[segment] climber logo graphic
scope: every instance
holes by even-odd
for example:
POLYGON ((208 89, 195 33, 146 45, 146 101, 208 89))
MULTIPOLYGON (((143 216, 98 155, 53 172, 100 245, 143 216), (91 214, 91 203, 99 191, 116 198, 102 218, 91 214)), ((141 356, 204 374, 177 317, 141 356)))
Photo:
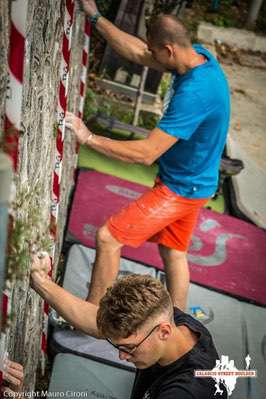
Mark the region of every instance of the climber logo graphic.
POLYGON ((203 250, 204 242, 203 238, 205 234, 212 234, 218 229, 222 229, 221 224, 217 220, 208 218, 202 221, 199 226, 199 230, 202 235, 201 237, 193 235, 191 244, 189 250, 194 252, 194 254, 189 253, 188 256, 189 261, 194 264, 199 266, 212 267, 223 265, 228 259, 228 254, 226 246, 228 241, 234 238, 245 240, 246 238, 242 235, 225 232, 220 231, 218 235, 213 235, 214 251, 212 254, 206 255, 201 254, 201 250, 203 250))
POLYGON ((257 370, 251 370, 250 367, 251 358, 249 354, 245 357, 246 366, 246 370, 240 370, 235 367, 234 360, 229 360, 229 356, 222 356, 220 360, 216 360, 216 366, 211 370, 194 370, 194 376, 198 378, 208 378, 210 377, 214 379, 216 391, 215 392, 215 396, 224 394, 221 388, 221 384, 226 388, 228 396, 231 396, 236 385, 237 378, 253 378, 257 376, 257 370))

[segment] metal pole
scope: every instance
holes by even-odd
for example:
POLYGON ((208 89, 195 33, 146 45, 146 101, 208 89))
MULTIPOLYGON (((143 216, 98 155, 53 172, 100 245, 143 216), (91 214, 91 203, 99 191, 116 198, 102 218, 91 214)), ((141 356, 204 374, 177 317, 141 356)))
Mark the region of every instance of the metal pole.
POLYGON ((258 16, 259 12, 263 2, 263 0, 253 0, 250 5, 247 22, 247 28, 249 29, 253 29, 255 26, 258 16))
POLYGON ((148 68, 149 67, 145 66, 142 71, 140 82, 140 83, 137 94, 136 99, 135 107, 134 111, 133 126, 137 126, 139 117, 144 90, 145 84, 147 77, 148 72, 148 68))

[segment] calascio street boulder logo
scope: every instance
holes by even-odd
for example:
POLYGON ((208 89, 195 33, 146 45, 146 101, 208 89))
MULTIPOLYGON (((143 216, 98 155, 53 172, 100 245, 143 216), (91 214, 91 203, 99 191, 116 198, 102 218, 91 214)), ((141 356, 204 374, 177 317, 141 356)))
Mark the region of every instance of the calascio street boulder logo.
POLYGON ((198 378, 213 378, 214 380, 216 390, 215 395, 221 395, 224 393, 220 386, 222 385, 226 388, 228 396, 231 396, 235 388, 237 382, 237 378, 253 378, 257 376, 257 371, 250 369, 251 358, 249 354, 245 357, 246 366, 246 370, 239 370, 235 365, 234 360, 229 360, 229 356, 222 356, 220 360, 216 360, 216 366, 211 370, 194 370, 194 376, 198 378))

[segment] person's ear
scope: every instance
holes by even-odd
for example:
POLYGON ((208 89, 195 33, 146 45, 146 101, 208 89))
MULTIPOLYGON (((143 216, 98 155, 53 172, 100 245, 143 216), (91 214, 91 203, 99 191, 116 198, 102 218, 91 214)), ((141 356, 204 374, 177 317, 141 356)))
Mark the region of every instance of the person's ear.
POLYGON ((159 338, 162 340, 167 340, 169 337, 171 333, 172 328, 170 323, 162 323, 160 326, 159 334, 159 338))
POLYGON ((167 44, 166 43, 165 48, 168 54, 169 58, 173 57, 175 53, 175 51, 173 45, 169 44, 167 44))

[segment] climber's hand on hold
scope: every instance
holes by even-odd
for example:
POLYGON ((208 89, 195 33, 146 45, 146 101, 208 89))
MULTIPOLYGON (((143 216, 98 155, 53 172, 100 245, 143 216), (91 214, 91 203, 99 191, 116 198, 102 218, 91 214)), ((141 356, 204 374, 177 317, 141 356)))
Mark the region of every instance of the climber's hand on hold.
POLYGON ((89 144, 90 140, 91 140, 93 135, 92 133, 86 126, 81 119, 74 115, 73 113, 68 112, 67 111, 65 120, 66 126, 66 127, 73 131, 76 136, 77 140, 82 144, 89 144))
POLYGON ((88 16, 92 16, 96 14, 98 11, 98 9, 94 0, 81 0, 81 2, 83 6, 84 10, 88 16))
POLYGON ((13 398, 18 398, 20 397, 19 393, 21 393, 24 380, 23 366, 17 363, 13 362, 9 360, 6 360, 4 366, 3 378, 4 380, 3 386, 1 388, 4 397, 13 398), (8 386, 5 385, 5 382, 7 382, 8 386))
POLYGON ((31 285, 38 293, 38 287, 42 287, 43 285, 46 281, 51 279, 49 275, 49 273, 51 270, 51 263, 50 258, 48 254, 43 255, 45 256, 35 255, 32 257, 31 278, 31 285))

